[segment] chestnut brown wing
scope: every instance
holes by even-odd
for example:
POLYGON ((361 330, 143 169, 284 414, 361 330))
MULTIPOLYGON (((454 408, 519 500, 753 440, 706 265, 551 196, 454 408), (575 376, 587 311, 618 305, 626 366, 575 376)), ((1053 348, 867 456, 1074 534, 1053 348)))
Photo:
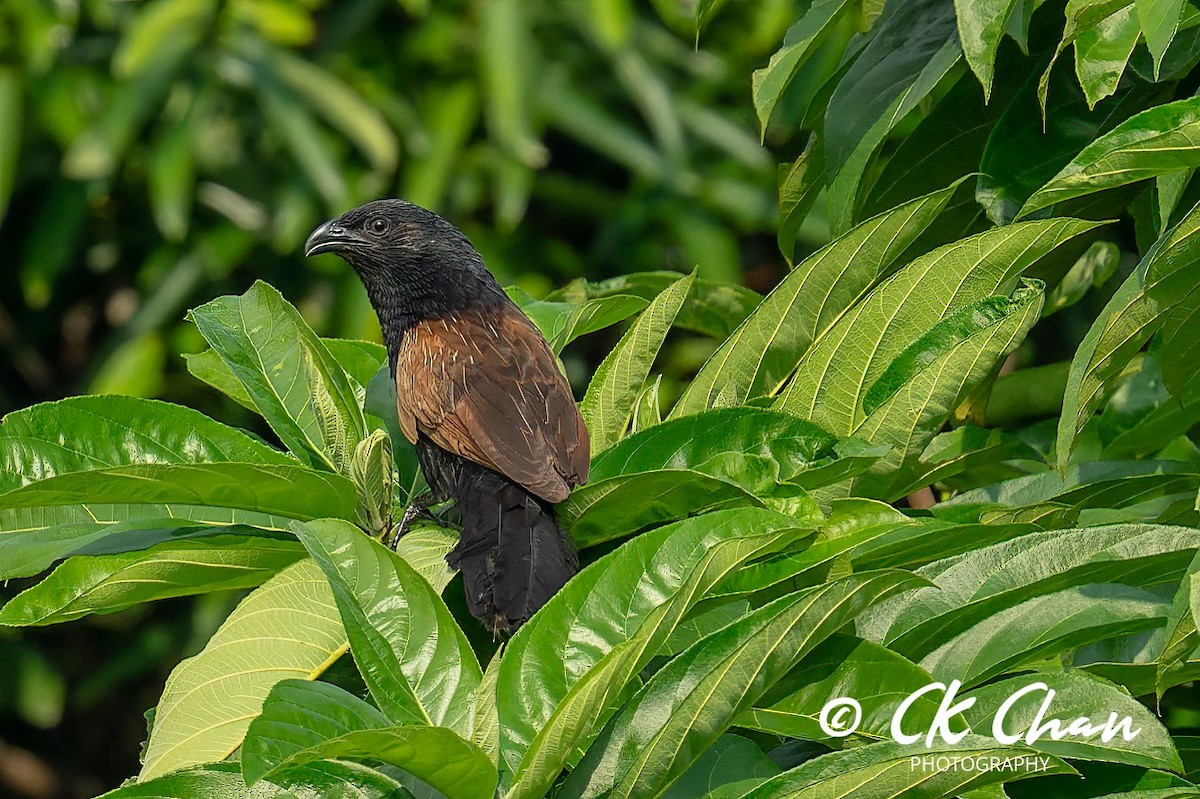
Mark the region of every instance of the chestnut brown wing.
POLYGON ((419 432, 444 449, 499 472, 537 496, 551 502, 564 501, 573 486, 586 482, 589 459, 588 434, 568 386, 543 336, 515 306, 498 311, 464 312, 417 324, 406 333, 398 354, 396 381, 400 423, 406 437, 415 443, 419 432))

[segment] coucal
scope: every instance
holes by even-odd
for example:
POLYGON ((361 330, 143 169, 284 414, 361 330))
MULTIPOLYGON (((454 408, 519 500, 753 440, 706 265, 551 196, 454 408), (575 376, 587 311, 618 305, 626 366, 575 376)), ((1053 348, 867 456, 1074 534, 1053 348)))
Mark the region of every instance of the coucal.
POLYGON ((495 633, 515 631, 577 572, 577 552, 557 524, 553 507, 588 478, 589 437, 569 387, 544 336, 501 288, 465 235, 441 216, 406 201, 389 199, 368 203, 318 227, 307 240, 305 256, 335 251, 358 273, 379 319, 396 385, 399 422, 405 437, 412 442, 435 504, 452 499, 463 523, 460 540, 446 561, 462 571, 469 610, 495 633))

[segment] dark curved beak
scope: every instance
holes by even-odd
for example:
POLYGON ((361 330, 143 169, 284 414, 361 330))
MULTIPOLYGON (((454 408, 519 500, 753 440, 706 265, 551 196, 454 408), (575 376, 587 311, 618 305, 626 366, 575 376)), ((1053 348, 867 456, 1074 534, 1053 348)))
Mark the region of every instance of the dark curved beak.
POLYGON ((317 227, 307 239, 304 252, 305 258, 324 253, 348 250, 364 242, 354 233, 337 224, 337 220, 331 220, 317 227))

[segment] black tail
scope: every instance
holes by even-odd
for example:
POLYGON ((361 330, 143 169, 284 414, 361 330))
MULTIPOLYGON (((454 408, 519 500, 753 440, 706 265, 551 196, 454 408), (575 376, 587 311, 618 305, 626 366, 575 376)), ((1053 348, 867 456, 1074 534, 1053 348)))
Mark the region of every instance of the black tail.
POLYGON ((461 485, 456 507, 461 513, 463 530, 459 543, 446 559, 450 566, 462 570, 467 602, 471 613, 494 632, 513 632, 539 609, 578 571, 578 558, 573 544, 560 530, 551 506, 495 472, 481 468, 461 485))

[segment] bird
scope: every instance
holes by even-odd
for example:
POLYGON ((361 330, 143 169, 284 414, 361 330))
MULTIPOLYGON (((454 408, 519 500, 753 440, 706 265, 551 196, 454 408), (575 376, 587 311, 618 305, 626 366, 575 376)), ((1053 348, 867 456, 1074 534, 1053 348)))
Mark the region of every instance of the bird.
POLYGON ((305 257, 335 252, 358 274, 379 321, 396 389, 399 427, 413 447, 430 492, 410 505, 392 537, 393 546, 411 520, 431 506, 452 501, 461 522, 461 536, 445 560, 463 575, 468 610, 497 636, 514 633, 578 571, 577 549, 558 523, 554 506, 587 481, 590 457, 588 432, 571 390, 545 337, 503 290, 465 234, 438 214, 402 199, 381 199, 362 205, 318 226, 306 241, 305 257))

